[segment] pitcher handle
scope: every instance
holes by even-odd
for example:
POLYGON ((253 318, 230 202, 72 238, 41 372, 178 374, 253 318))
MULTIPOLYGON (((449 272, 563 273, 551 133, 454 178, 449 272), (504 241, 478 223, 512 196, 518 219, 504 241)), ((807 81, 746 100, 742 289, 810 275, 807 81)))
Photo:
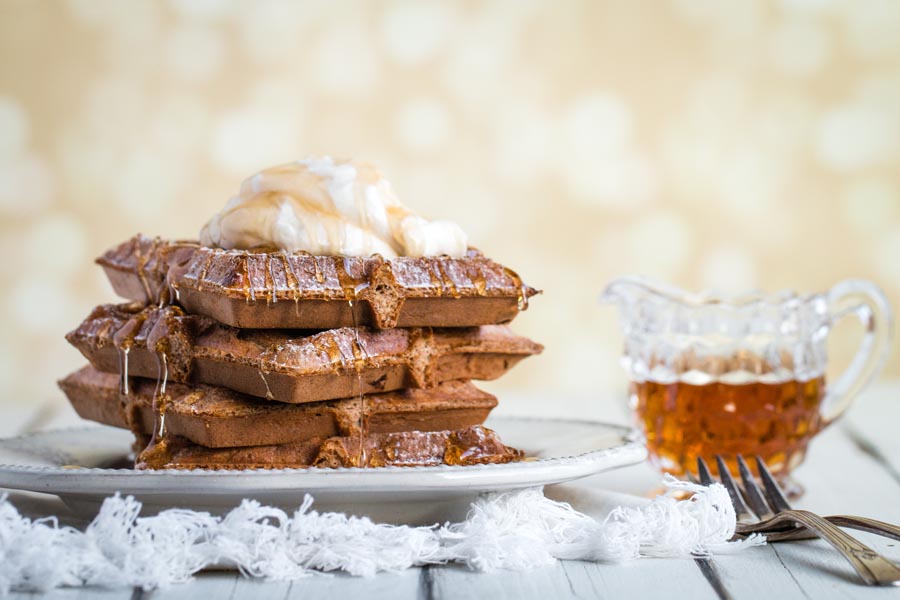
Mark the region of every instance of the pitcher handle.
POLYGON ((889 353, 893 329, 893 318, 891 308, 887 298, 882 290, 872 282, 864 280, 845 280, 835 285, 828 293, 830 320, 832 324, 848 315, 855 315, 864 327, 864 336, 856 354, 849 365, 835 382, 827 385, 826 394, 821 406, 821 413, 825 423, 830 423, 844 412, 856 397, 877 375, 884 365, 889 353))

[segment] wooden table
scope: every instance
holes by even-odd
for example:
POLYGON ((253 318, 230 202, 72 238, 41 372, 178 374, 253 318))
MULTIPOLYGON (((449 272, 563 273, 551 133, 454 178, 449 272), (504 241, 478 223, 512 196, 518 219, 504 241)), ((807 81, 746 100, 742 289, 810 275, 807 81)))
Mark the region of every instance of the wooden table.
MULTIPOLYGON (((626 597, 631 598, 772 598, 900 598, 900 589, 863 587, 845 560, 819 540, 757 547, 738 554, 704 559, 646 559, 620 565, 568 561, 526 572, 477 573, 457 566, 415 568, 400 574, 381 574, 370 580, 340 575, 314 577, 290 583, 269 583, 245 579, 232 572, 202 573, 192 583, 146 594, 140 590, 60 589, 47 594, 52 598, 151 598, 155 600, 190 597, 217 598, 458 598, 525 599, 626 597)), ((824 514, 843 513, 862 514, 900 524, 900 381, 877 386, 867 393, 841 422, 828 430, 813 442, 810 455, 795 477, 808 490, 799 505, 824 514)), ((549 496, 574 500, 578 508, 578 499, 609 490, 649 496, 660 480, 646 464, 546 489, 549 496)), ((69 408, 57 400, 31 408, 0 405, 0 436, 77 424, 69 408)), ((13 493, 12 500, 23 512, 41 515, 63 507, 57 500, 13 493)), ((894 560, 900 561, 900 543, 860 533, 864 541, 894 560)), ((503 403, 520 413, 547 404, 506 398, 503 403)), ((597 410, 586 414, 576 401, 557 411, 597 416, 597 410)), ((602 416, 621 422, 624 418, 613 402, 602 416)), ((12 594, 11 598, 31 598, 29 594, 12 594)))

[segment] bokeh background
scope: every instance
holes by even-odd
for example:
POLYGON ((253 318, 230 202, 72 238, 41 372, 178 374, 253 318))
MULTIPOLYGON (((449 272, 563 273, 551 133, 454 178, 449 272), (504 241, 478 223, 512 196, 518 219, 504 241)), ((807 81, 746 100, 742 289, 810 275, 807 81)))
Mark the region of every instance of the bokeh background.
MULTIPOLYGON (((545 291, 514 327, 547 345, 546 352, 489 387, 497 392, 531 392, 562 413, 576 410, 567 398, 612 399, 625 383, 617 362, 621 341, 613 308, 596 303, 605 282, 623 273, 640 272, 689 288, 823 290, 844 277, 873 278, 900 308, 900 3, 895 0, 671 0, 408 2, 181 0, 0 0, 0 276, 0 386, 3 403, 34 403, 59 398, 54 381, 83 362, 62 338, 97 303, 115 300, 92 258, 135 232, 191 238, 248 175, 261 168, 317 153, 367 159, 381 166, 405 203, 427 216, 451 219, 463 225, 476 245, 545 291)), ((847 360, 860 336, 848 327, 831 346, 835 365, 847 360)), ((900 361, 895 351, 884 376, 900 376, 900 361)))

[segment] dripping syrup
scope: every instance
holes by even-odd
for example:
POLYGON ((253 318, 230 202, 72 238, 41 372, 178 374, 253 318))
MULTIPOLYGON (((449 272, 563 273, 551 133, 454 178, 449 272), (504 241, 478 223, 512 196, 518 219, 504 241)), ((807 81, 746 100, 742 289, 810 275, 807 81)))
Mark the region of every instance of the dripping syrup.
POLYGON ((151 444, 158 443, 162 440, 165 434, 165 420, 168 396, 166 391, 168 376, 168 361, 167 356, 164 350, 157 351, 158 373, 158 378, 152 404, 152 409, 156 420, 154 427, 153 435, 151 439, 151 444))
POLYGON ((319 264, 317 257, 313 256, 312 259, 316 281, 320 284, 323 284, 325 280, 324 275, 319 264))
POLYGON ((362 364, 366 352, 361 344, 358 321, 354 307, 354 300, 348 298, 348 303, 352 318, 355 338, 354 359, 353 361, 357 377, 358 397, 358 424, 359 446, 357 458, 357 465, 363 468, 367 466, 367 457, 365 447, 365 443, 368 433, 368 423, 366 415, 366 399, 363 391, 362 364))
POLYGON ((479 266, 476 265, 470 274, 470 278, 474 286, 478 296, 484 296, 486 292, 487 282, 479 266))
POLYGON ((207 252, 207 255, 203 267, 202 267, 198 277, 198 281, 197 290, 202 291, 204 282, 208 274, 208 271, 214 257, 214 254, 211 252, 207 252))
POLYGON ((120 384, 120 394, 127 400, 130 394, 130 386, 128 370, 128 357, 130 349, 130 345, 119 349, 118 348, 119 356, 120 384))
POLYGON ((266 392, 266 396, 265 396, 267 400, 274 400, 274 396, 272 393, 266 377, 267 373, 261 368, 257 371, 264 384, 266 392))
POLYGON ((160 468, 165 466, 170 460, 166 428, 166 414, 168 403, 168 395, 166 390, 168 375, 168 363, 167 356, 163 350, 157 353, 158 369, 159 367, 157 382, 152 401, 152 411, 154 420, 152 433, 148 442, 143 450, 138 455, 135 462, 138 467, 160 468))
POLYGON ((159 309, 163 309, 167 306, 173 303, 173 299, 175 296, 174 288, 170 285, 167 284, 160 287, 157 300, 157 306, 159 309))
POLYGON ((117 348, 119 355, 119 362, 120 380, 119 384, 120 400, 120 406, 125 419, 126 425, 130 431, 136 434, 142 433, 138 431, 138 419, 137 417, 139 409, 133 405, 130 399, 131 391, 128 365, 129 353, 131 345, 129 342, 126 346, 117 348))
MULTIPOLYGON (((357 281, 351 276, 351 263, 347 257, 343 257, 341 261, 335 261, 335 268, 338 280, 344 294, 345 299, 351 303, 352 310, 352 304, 357 298, 357 281)), ((355 323, 355 314, 353 317, 355 323)))
POLYGON ((438 259, 437 266, 438 272, 440 276, 441 285, 442 289, 448 289, 452 298, 459 298, 460 294, 452 278, 449 274, 446 268, 447 260, 443 258, 438 259))
POLYGON ((443 296, 443 283, 439 267, 434 264, 429 264, 428 271, 430 282, 435 294, 438 296, 443 296))
POLYGON ((294 302, 294 308, 295 316, 299 318, 300 284, 293 263, 290 259, 291 257, 282 251, 281 255, 287 288, 294 302))
POLYGON ((155 351, 158 369, 156 385, 152 399, 151 410, 154 419, 152 431, 149 441, 143 450, 138 455, 135 462, 138 467, 153 468, 163 468, 171 459, 166 428, 166 413, 168 408, 169 398, 167 387, 169 373, 168 358, 168 339, 170 326, 166 319, 181 313, 176 307, 159 311, 156 316, 157 320, 153 325, 146 339, 147 348, 155 351))
POLYGON ((113 344, 118 353, 120 400, 120 405, 124 415, 126 423, 130 430, 136 434, 140 434, 139 427, 139 421, 137 417, 139 409, 130 402, 129 352, 145 321, 144 313, 138 313, 127 321, 113 336, 113 344))
POLYGON ((256 297, 250 274, 250 255, 248 251, 245 250, 242 252, 244 272, 243 283, 245 298, 247 304, 255 303, 256 297))
POLYGON ((146 267, 152 255, 158 246, 160 238, 156 237, 152 242, 150 251, 146 254, 142 253, 139 242, 135 244, 134 254, 136 261, 136 268, 139 279, 146 295, 147 302, 153 302, 153 295, 146 271, 146 267))
POLYGON ((269 293, 267 300, 267 304, 273 304, 277 303, 276 285, 274 272, 272 268, 273 262, 271 259, 271 254, 267 253, 265 255, 266 284, 267 290, 269 293))
POLYGON ((517 310, 522 311, 527 310, 529 301, 528 300, 527 289, 520 276, 511 269, 504 267, 504 270, 508 277, 510 277, 517 288, 517 310))

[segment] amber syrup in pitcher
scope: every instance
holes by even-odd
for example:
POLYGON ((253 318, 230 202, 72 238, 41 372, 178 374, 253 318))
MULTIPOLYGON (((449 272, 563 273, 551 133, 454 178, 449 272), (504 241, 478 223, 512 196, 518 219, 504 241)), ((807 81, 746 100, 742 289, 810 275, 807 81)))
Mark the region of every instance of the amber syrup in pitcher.
POLYGON ((803 459, 808 442, 824 425, 820 415, 820 406, 824 396, 825 382, 822 376, 807 380, 761 381, 759 377, 749 376, 746 381, 726 382, 719 380, 697 383, 680 380, 673 382, 644 381, 631 383, 630 399, 639 427, 644 431, 651 460, 661 469, 678 476, 696 472, 696 459, 702 456, 715 472, 715 456, 720 454, 737 474, 736 456, 742 455, 748 459, 759 454, 776 476, 786 473, 803 459))

